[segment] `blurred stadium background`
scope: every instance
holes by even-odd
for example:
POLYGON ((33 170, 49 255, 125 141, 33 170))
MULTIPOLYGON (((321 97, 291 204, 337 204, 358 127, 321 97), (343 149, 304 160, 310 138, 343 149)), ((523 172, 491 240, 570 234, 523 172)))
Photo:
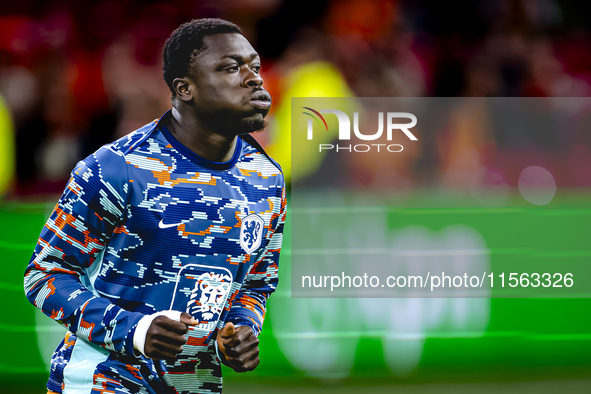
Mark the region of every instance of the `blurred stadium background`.
MULTIPOLYGON (((419 0, 289 0, 63 1, 23 0, 0 5, 0 246, 2 270, 0 296, 5 302, 0 331, 5 340, 0 368, 0 393, 43 393, 49 357, 64 331, 29 305, 22 291, 22 276, 39 233, 75 163, 102 145, 162 115, 169 107, 169 92, 161 76, 161 48, 169 33, 182 22, 199 17, 221 17, 239 24, 261 55, 265 85, 275 99, 268 132, 256 136, 291 176, 291 166, 308 164, 290 154, 290 97, 480 97, 485 96, 590 97, 591 88, 591 2, 542 0, 484 0, 448 2, 419 0)), ((576 299, 445 299, 294 299, 289 296, 291 245, 287 236, 281 261, 281 285, 271 300, 261 340, 261 365, 252 373, 241 375, 226 371, 226 393, 398 392, 402 393, 591 392, 591 293, 576 299), (357 330, 347 329, 355 319, 357 330)), ((352 163, 359 170, 351 175, 358 185, 389 195, 392 206, 403 214, 382 219, 390 232, 414 226, 432 231, 407 238, 426 246, 443 238, 443 229, 461 225, 476 230, 475 244, 487 244, 492 262, 509 258, 588 259, 591 255, 591 134, 588 110, 581 109, 575 128, 529 128, 498 134, 481 127, 480 118, 451 118, 437 133, 424 137, 419 148, 403 160, 378 164, 390 166, 392 176, 380 179, 374 163, 352 163), (528 166, 551 176, 552 194, 527 194, 519 181, 528 166)), ((314 176, 321 164, 317 163, 302 173, 314 176)))

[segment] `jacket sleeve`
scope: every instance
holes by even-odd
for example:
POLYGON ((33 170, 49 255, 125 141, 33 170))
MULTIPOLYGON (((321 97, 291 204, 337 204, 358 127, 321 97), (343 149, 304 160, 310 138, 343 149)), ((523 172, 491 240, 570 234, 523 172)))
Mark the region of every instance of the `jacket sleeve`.
POLYGON ((96 269, 112 233, 125 214, 129 187, 124 157, 119 153, 104 147, 76 165, 64 192, 42 230, 31 260, 25 272, 24 285, 26 295, 30 302, 48 316, 57 321, 79 337, 111 351, 133 355, 133 336, 137 322, 144 316, 140 313, 129 312, 113 304, 106 298, 93 291, 89 273, 96 269))
POLYGON ((270 240, 245 278, 244 283, 240 291, 239 291, 226 319, 226 322, 232 322, 235 324, 248 326, 252 328, 254 333, 258 336, 261 331, 266 311, 266 302, 271 293, 275 291, 278 281, 278 266, 279 258, 283 237, 283 233, 287 210, 285 188, 283 185, 282 192, 282 196, 279 200, 279 206, 276 211, 272 214, 271 222, 276 224, 273 232, 270 236, 270 240))

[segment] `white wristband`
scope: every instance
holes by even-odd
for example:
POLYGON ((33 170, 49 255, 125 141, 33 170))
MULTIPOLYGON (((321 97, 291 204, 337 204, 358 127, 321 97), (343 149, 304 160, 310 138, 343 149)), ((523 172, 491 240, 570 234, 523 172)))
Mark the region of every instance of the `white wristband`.
POLYGON ((145 343, 148 330, 152 322, 156 317, 161 316, 165 316, 172 320, 180 322, 180 317, 183 312, 171 310, 166 310, 142 317, 138 323, 134 334, 133 341, 134 348, 138 350, 142 354, 147 357, 145 353, 145 343))

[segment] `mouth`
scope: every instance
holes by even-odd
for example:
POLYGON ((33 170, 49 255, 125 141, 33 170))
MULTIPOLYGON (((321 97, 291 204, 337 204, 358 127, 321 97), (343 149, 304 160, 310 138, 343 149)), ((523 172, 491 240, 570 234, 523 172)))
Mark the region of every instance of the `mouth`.
POLYGON ((269 94, 265 91, 256 91, 252 96, 249 101, 250 104, 254 107, 260 109, 269 109, 271 105, 271 98, 269 94))

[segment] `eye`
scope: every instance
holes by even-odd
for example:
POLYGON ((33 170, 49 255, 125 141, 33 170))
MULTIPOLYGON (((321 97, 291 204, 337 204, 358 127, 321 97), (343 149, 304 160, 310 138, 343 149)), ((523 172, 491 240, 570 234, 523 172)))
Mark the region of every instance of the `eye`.
POLYGON ((256 66, 251 67, 251 71, 252 70, 257 74, 261 73, 260 72, 261 66, 258 65, 256 66))
POLYGON ((225 68, 224 70, 230 72, 238 72, 239 70, 239 66, 236 64, 232 65, 231 65, 225 68))

